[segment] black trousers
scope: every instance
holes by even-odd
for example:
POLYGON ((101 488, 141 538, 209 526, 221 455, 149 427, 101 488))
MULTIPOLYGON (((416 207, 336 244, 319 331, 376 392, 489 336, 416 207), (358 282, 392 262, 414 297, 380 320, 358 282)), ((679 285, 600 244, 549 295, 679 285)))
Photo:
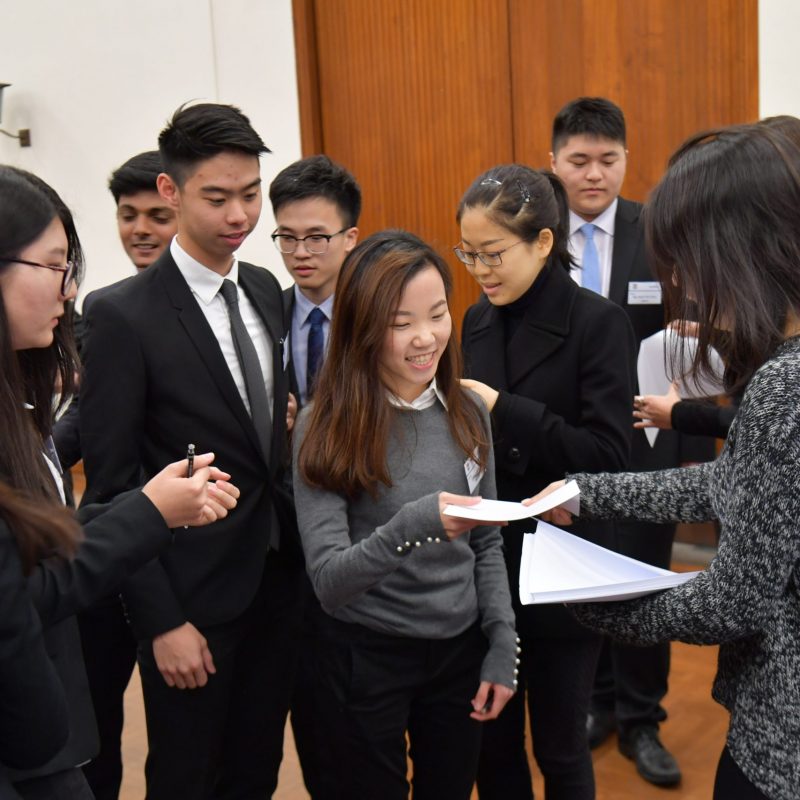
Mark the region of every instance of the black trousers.
POLYGON ((296 563, 275 552, 268 557, 260 589, 247 611, 235 621, 200 630, 207 640, 217 670, 204 688, 180 690, 168 687, 157 669, 149 640, 140 646, 139 661, 145 704, 149 750, 145 770, 148 800, 172 800, 176 798, 246 800, 270 797, 276 787, 283 746, 283 735, 297 662, 302 605, 302 572, 296 563))
POLYGON ((83 767, 83 771, 96 800, 118 800, 122 776, 121 737, 124 719, 123 697, 136 661, 137 645, 118 598, 107 598, 98 605, 78 615, 78 621, 84 658, 100 741, 100 750, 97 757, 83 767))
POLYGON ((296 749, 307 791, 313 800, 337 800, 339 795, 334 756, 319 716, 320 703, 325 701, 320 696, 322 689, 317 678, 317 662, 320 650, 321 627, 324 623, 325 614, 316 597, 308 577, 304 575, 304 603, 300 655, 290 707, 290 717, 296 749))
MULTIPOLYGON (((659 723, 666 719, 666 712, 660 704, 667 692, 670 666, 670 642, 664 642, 644 647, 622 644, 606 639, 598 665, 592 702, 594 713, 615 715, 620 738, 625 739, 632 729, 638 726, 658 727, 659 723)), ((675 529, 673 524, 660 524, 641 522, 617 523, 617 548, 618 552, 649 564, 669 569, 675 529)))
POLYGON ((713 800, 768 800, 767 796, 756 787, 750 781, 735 762, 726 746, 723 751, 719 763, 715 780, 713 800))
POLYGON ((471 702, 479 687, 481 665, 488 645, 477 623, 455 638, 436 640, 397 637, 377 633, 359 625, 349 625, 327 617, 318 674, 327 699, 321 709, 328 743, 333 744, 340 797, 346 800, 377 798, 384 800, 408 800, 406 732, 409 740, 413 774, 413 800, 468 800, 473 786, 480 745, 481 724, 470 718, 471 702))
POLYGON ((517 630, 522 640, 522 649, 518 690, 497 720, 485 723, 477 782, 480 800, 532 800, 533 792, 525 741, 525 700, 530 714, 533 753, 543 774, 547 800, 593 800, 595 793, 593 766, 586 736, 586 721, 597 660, 602 640, 600 636, 588 633, 582 638, 546 638, 527 635, 521 619, 525 612, 518 616, 517 630))
POLYGON ((13 784, 16 794, 12 797, 19 797, 25 800, 94 800, 94 797, 80 768, 76 767, 49 775, 30 779, 13 784))

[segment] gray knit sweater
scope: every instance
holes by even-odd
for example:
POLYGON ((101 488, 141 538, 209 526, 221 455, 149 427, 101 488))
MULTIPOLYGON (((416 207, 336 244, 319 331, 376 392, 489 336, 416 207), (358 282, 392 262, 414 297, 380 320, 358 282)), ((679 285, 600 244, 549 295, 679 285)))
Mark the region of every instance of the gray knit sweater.
POLYGON ((605 518, 641 518, 656 521, 697 521, 718 518, 722 526, 718 554, 706 571, 683 586, 662 593, 620 603, 582 605, 575 610, 581 621, 622 641, 644 644, 671 639, 700 644, 720 643, 719 666, 712 695, 732 713, 727 743, 733 758, 748 778, 770 798, 788 800, 800 797, 800 337, 787 340, 751 380, 720 457, 714 462, 693 468, 650 473, 576 476, 581 492, 581 514, 605 518))
MULTIPOLYGON (((450 435, 445 408, 438 402, 423 411, 397 410, 389 442, 387 460, 393 486, 380 486, 376 499, 365 493, 351 501, 339 494, 309 487, 295 469, 294 484, 298 522, 309 575, 324 610, 341 621, 361 624, 375 631, 397 636, 439 639, 457 636, 479 619, 490 646, 481 670, 481 680, 515 687, 516 637, 501 537, 496 527, 479 526, 451 543, 446 539, 439 516, 437 494, 441 491, 470 495, 463 454, 450 435)), ((494 466, 491 462, 474 494, 495 498, 494 466)), ((298 417, 294 439, 295 459, 306 429, 306 409, 298 417)))

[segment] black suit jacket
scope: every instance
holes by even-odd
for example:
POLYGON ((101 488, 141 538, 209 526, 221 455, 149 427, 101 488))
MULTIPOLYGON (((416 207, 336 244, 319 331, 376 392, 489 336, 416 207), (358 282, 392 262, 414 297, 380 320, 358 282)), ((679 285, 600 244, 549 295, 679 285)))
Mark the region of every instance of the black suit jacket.
POLYGON ((184 457, 189 443, 194 443, 198 452, 214 451, 217 466, 230 473, 242 493, 236 510, 229 517, 200 530, 175 530, 173 547, 129 581, 123 593, 135 634, 146 640, 189 621, 200 627, 232 621, 249 606, 261 581, 275 509, 284 520, 291 519, 291 507, 280 486, 288 460, 285 423, 288 381, 283 365, 283 338, 286 330, 280 286, 268 270, 239 262, 239 282, 263 321, 272 341, 274 396, 271 452, 266 456, 261 451, 255 429, 211 329, 168 250, 151 268, 115 287, 94 302, 88 314, 81 402, 81 434, 87 483, 85 502, 104 501, 139 483, 141 472, 150 477, 168 463, 184 457))
POLYGON ((292 349, 291 335, 295 302, 294 285, 283 290, 283 297, 284 313, 287 329, 284 337, 287 344, 288 366, 287 368, 290 390, 296 399, 298 404, 298 413, 301 406, 301 399, 297 381, 292 349))
MULTIPOLYGON (((634 305, 628 304, 628 286, 630 282, 653 281, 657 279, 646 258, 641 204, 619 197, 615 221, 615 229, 609 292, 609 299, 624 309, 630 320, 636 337, 637 351, 642 340, 664 328, 665 317, 663 304, 634 305)), ((650 470, 677 466, 684 461, 705 461, 714 457, 713 441, 705 437, 686 438, 673 430, 659 431, 655 444, 651 447, 643 430, 635 430, 633 437, 633 447, 630 468, 637 470, 650 470)))
MULTIPOLYGON (((533 495, 550 483, 574 472, 618 471, 626 466, 630 452, 635 343, 628 318, 617 306, 597 294, 578 287, 563 268, 552 265, 537 278, 538 291, 511 340, 507 341, 503 310, 483 299, 467 310, 461 331, 467 376, 484 382, 501 392, 492 414, 498 498, 517 501, 533 495)), ((523 533, 532 529, 530 520, 503 528, 511 586, 516 590, 523 533)), ((555 613, 537 614, 536 631, 567 635, 575 634, 581 629, 559 610, 555 613)), ((613 542, 613 527, 607 523, 576 523, 573 531, 606 547, 613 542)), ((511 591, 517 606, 519 593, 511 591)))
MULTIPOLYGON (((171 536, 158 510, 140 491, 120 495, 111 505, 84 507, 78 517, 84 526, 84 538, 74 558, 70 560, 58 557, 40 561, 26 581, 28 603, 32 602, 41 621, 45 651, 59 682, 63 697, 56 693, 45 665, 28 659, 7 665, 17 672, 11 686, 15 689, 14 705, 4 705, 3 723, 12 721, 17 713, 24 715, 25 724, 16 726, 15 752, 5 766, 0 765, 0 790, 3 785, 3 776, 12 782, 53 774, 85 762, 97 754, 99 745, 91 697, 84 667, 80 638, 75 615, 120 586, 124 578, 170 544, 171 536), (43 722, 42 710, 26 702, 25 689, 35 683, 39 703, 49 706, 48 720, 43 722), (66 698, 67 736, 64 742, 64 698, 66 698), (61 747, 50 747, 61 738, 61 747)), ((36 628, 33 620, 29 636, 35 636, 36 628)), ((9 534, 0 527, 0 536, 9 534)))

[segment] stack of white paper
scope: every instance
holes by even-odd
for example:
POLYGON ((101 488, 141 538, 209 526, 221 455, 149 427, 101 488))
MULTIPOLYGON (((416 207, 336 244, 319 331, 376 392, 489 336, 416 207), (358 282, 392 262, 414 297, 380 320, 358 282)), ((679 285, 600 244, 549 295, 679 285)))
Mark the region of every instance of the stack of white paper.
POLYGON ((696 576, 698 572, 676 573, 643 563, 601 547, 539 520, 536 532, 524 535, 519 583, 520 599, 523 604, 561 603, 628 599, 677 586, 696 576))

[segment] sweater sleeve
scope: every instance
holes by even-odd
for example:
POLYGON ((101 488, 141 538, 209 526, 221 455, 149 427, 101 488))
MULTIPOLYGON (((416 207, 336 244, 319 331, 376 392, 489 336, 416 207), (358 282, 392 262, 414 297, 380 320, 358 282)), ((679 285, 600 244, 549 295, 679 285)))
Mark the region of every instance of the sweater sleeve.
POLYGON ((649 472, 584 474, 568 475, 567 479, 575 479, 580 489, 580 515, 587 518, 627 520, 645 520, 658 523, 707 521, 715 518, 708 489, 708 481, 713 462, 701 465, 649 472))
POLYGON ((763 375, 753 379, 753 397, 746 397, 737 421, 734 449, 724 453, 727 470, 719 487, 723 504, 719 512, 722 526, 718 553, 707 570, 685 585, 659 594, 615 604, 589 604, 576 610, 581 621, 618 639, 644 644, 671 638, 693 643, 720 643, 750 635, 762 629, 790 590, 800 558, 800 447, 800 387, 788 380, 776 387, 763 375))
MULTIPOLYGON (((519 659, 519 647, 511 601, 507 572, 502 547, 502 537, 497 527, 480 526, 469 532, 470 544, 475 556, 475 568, 474 572, 481 627, 489 643, 489 649, 484 659, 481 671, 481 680, 504 685, 516 690, 519 659)), ((496 499, 496 493, 493 452, 490 447, 489 462, 480 486, 480 493, 483 498, 496 499)))
POLYGON ((309 486, 299 473, 297 466, 299 449, 304 438, 307 416, 301 412, 296 424, 293 440, 294 452, 294 492, 298 523, 308 573, 316 594, 325 610, 332 613, 375 585, 399 567, 408 550, 405 546, 405 532, 409 530, 428 529, 439 524, 438 493, 433 493, 406 504, 389 520, 359 542, 352 543, 349 531, 347 498, 337 493, 309 486))

